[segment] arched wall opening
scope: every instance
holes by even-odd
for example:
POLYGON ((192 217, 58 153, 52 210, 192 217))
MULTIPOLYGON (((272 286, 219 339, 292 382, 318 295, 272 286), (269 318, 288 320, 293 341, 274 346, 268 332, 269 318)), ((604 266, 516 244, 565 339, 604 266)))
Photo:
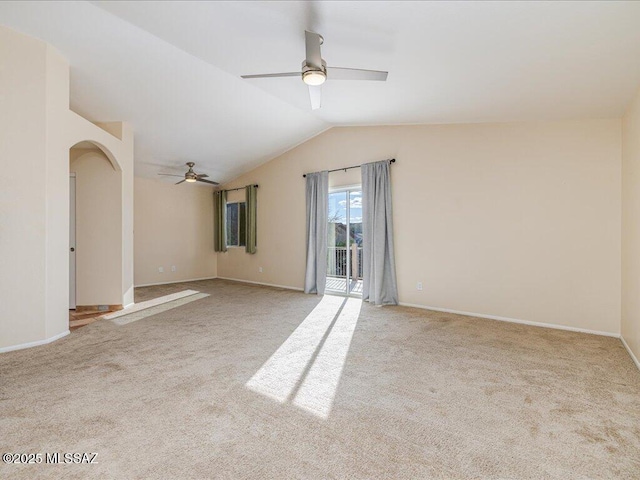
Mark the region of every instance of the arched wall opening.
POLYGON ((101 306, 108 306, 112 309, 122 308, 122 269, 123 265, 122 220, 122 172, 112 153, 103 146, 91 141, 81 141, 69 149, 69 162, 71 193, 71 201, 75 200, 75 205, 70 205, 70 238, 75 237, 75 242, 70 242, 70 308, 91 310, 101 306))
MULTIPOLYGON (((0 352, 41 345, 61 338, 69 333, 69 277, 70 149, 87 139, 104 154, 101 165, 106 165, 105 175, 120 175, 119 198, 115 199, 115 191, 109 191, 120 210, 120 222, 109 225, 108 235, 119 235, 118 241, 109 243, 120 249, 119 258, 110 261, 121 273, 117 283, 120 290, 116 304, 129 305, 133 302, 133 130, 128 124, 120 122, 91 122, 69 109, 69 63, 58 51, 40 40, 0 26, 0 45, 10 44, 11 48, 0 49, 0 64, 4 67, 0 79, 0 95, 6 99, 6 120, 2 125, 2 153, 0 163, 3 167, 0 190, 9 203, 1 213, 0 260, 3 268, 0 277, 0 327, 0 352), (26 183, 22 177, 25 170, 34 173, 26 183)), ((95 304, 111 304, 111 298, 100 298, 95 304)), ((109 280, 109 288, 116 284, 116 280, 109 280)))

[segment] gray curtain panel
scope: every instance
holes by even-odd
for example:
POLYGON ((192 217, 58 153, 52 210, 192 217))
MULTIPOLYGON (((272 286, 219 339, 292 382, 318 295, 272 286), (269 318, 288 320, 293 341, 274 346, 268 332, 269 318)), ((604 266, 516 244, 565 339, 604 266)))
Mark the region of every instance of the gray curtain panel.
POLYGON ((246 216, 245 215, 246 226, 245 230, 246 234, 246 240, 245 251, 250 254, 255 254, 257 249, 257 237, 256 233, 257 227, 257 187, 254 185, 247 185, 245 188, 246 216))
POLYGON ((398 298, 394 254, 391 189, 390 180, 390 167, 388 161, 382 161, 362 165, 363 229, 363 301, 368 301, 377 305, 398 305, 398 298))
POLYGON ((226 197, 226 191, 216 191, 214 194, 214 251, 219 252, 227 252, 226 235, 226 206, 227 202, 226 197))
POLYGON ((304 291, 306 293, 316 293, 320 296, 324 294, 326 284, 327 262, 328 194, 328 171, 306 174, 306 208, 307 212, 306 231, 306 248, 307 258, 304 291))

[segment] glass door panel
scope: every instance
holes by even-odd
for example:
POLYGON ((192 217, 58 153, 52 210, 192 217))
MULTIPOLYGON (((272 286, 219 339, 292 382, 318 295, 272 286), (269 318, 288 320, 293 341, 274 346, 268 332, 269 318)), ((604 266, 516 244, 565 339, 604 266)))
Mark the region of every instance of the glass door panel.
POLYGON ((347 267, 348 263, 347 254, 347 220, 348 215, 347 198, 348 192, 344 191, 329 193, 328 218, 327 241, 328 264, 327 265, 327 281, 326 290, 333 292, 347 294, 347 267))
POLYGON ((363 239, 362 222, 362 192, 359 190, 349 191, 349 213, 348 217, 349 231, 350 268, 349 277, 349 289, 347 293, 362 295, 362 243, 363 239))
POLYGON ((338 191, 329 193, 327 244, 328 248, 327 261, 327 291, 335 293, 360 295, 362 291, 362 197, 360 189, 338 191))

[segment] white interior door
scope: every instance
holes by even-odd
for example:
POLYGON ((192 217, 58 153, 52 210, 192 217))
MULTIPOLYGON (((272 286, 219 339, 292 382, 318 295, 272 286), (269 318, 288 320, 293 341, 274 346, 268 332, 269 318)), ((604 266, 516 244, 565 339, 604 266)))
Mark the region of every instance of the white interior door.
POLYGON ((69 309, 76 309, 76 254, 75 250, 76 244, 76 181, 75 174, 70 175, 70 205, 69 240, 70 249, 69 256, 69 309))

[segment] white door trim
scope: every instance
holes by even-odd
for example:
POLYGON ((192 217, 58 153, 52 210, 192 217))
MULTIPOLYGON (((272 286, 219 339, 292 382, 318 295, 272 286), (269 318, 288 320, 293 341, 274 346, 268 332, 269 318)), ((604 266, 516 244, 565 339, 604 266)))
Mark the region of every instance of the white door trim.
POLYGON ((76 309, 76 243, 76 176, 75 172, 70 172, 70 192, 69 209, 70 213, 69 230, 69 309, 76 309))

